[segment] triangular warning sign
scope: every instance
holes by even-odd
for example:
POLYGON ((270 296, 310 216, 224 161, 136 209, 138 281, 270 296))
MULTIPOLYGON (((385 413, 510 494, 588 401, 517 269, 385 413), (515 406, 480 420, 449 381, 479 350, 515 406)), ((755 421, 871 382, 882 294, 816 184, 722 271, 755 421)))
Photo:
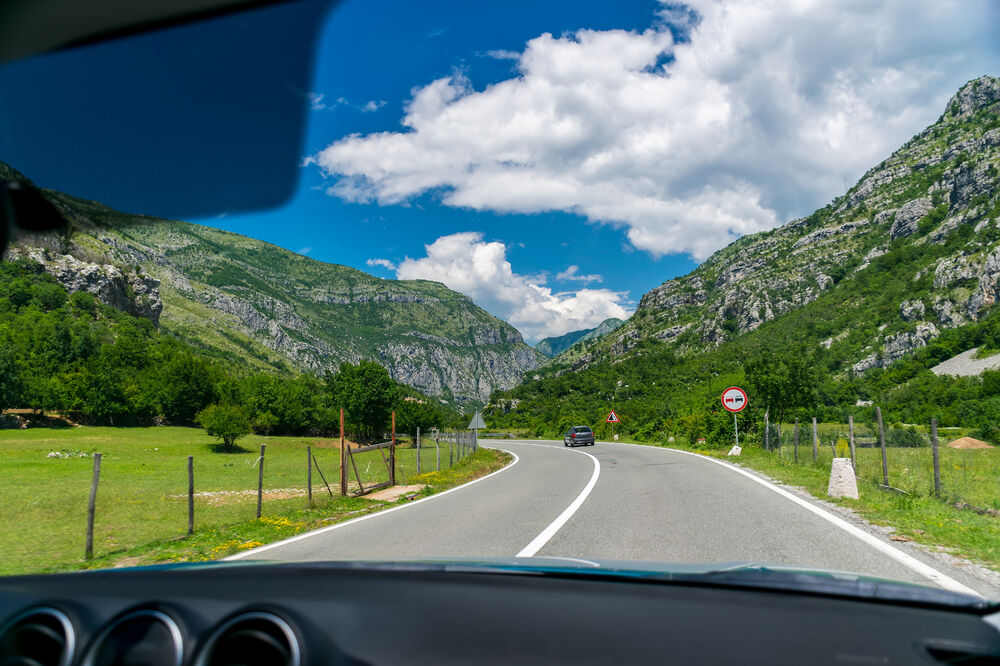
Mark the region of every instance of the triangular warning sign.
POLYGON ((618 415, 612 410, 607 417, 606 422, 611 423, 616 423, 620 422, 618 415))
POLYGON ((476 430, 481 429, 485 429, 486 426, 482 418, 481 413, 477 411, 474 416, 467 429, 472 429, 476 430))

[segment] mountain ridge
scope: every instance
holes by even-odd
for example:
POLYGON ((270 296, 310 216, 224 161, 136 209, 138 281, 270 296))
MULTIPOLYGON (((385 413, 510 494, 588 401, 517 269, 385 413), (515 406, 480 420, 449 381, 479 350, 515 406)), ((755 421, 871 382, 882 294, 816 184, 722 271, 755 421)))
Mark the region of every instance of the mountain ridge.
MULTIPOLYGON (((388 369, 392 378, 448 403, 482 405, 494 390, 513 387, 524 373, 537 367, 544 358, 524 343, 518 330, 479 308, 468 297, 430 280, 385 280, 348 266, 321 262, 256 239, 202 225, 123 213, 104 205, 51 190, 41 191, 72 223, 72 238, 67 248, 51 237, 24 236, 11 251, 31 252, 69 288, 86 288, 105 294, 112 291, 133 293, 140 283, 157 292, 148 299, 162 302, 156 321, 163 329, 212 355, 243 358, 252 367, 284 371, 334 372, 342 361, 376 360, 388 369), (116 283, 107 276, 117 271, 122 274, 116 283), (84 285, 79 274, 88 272, 90 282, 84 285)), ((129 308, 120 297, 108 304, 129 308)), ((21 176, 11 167, 4 165, 7 174, 21 176)))
POLYGON ((775 351, 805 358, 820 379, 818 413, 839 420, 861 403, 882 402, 883 410, 909 422, 934 416, 944 425, 987 426, 995 421, 990 401, 970 398, 985 390, 982 378, 953 387, 930 370, 938 363, 975 346, 1000 349, 1000 187, 1000 79, 987 76, 966 83, 951 98, 940 118, 867 172, 846 192, 810 215, 742 238, 719 250, 687 275, 671 279, 643 295, 635 313, 616 331, 542 366, 521 386, 497 395, 485 412, 505 427, 532 426, 538 434, 551 434, 568 415, 585 424, 613 403, 623 421, 623 430, 644 437, 682 432, 718 403, 718 392, 727 385, 744 381, 745 364, 775 351))
POLYGON ((535 349, 550 358, 556 357, 579 342, 598 338, 620 327, 625 321, 617 318, 607 318, 596 327, 569 332, 560 336, 555 336, 544 338, 534 345, 535 349))

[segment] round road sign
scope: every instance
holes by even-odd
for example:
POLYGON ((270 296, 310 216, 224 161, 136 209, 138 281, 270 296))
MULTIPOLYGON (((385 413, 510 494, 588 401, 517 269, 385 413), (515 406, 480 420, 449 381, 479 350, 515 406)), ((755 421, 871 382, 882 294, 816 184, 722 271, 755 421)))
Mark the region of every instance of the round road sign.
POLYGON ((743 389, 734 386, 728 388, 723 392, 721 400, 725 409, 731 412, 738 412, 744 409, 747 404, 747 394, 743 389))

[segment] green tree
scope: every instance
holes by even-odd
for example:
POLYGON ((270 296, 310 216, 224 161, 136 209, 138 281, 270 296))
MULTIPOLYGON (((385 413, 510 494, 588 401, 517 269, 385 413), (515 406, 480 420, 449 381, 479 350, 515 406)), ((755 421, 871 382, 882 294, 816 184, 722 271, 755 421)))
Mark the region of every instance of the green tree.
POLYGON ((208 363, 188 352, 180 351, 164 364, 160 373, 162 388, 161 402, 163 415, 173 421, 190 423, 198 411, 213 401, 216 397, 214 383, 216 373, 208 363))
POLYGON ((346 362, 342 364, 339 372, 327 381, 336 405, 345 409, 345 418, 360 436, 372 438, 388 426, 393 405, 397 402, 398 388, 384 367, 373 361, 362 361, 356 366, 346 362))
POLYGON ((198 413, 196 417, 198 423, 206 430, 207 434, 221 439, 225 451, 233 451, 236 440, 250 433, 251 427, 249 417, 242 407, 235 405, 225 405, 213 404, 198 413))
POLYGON ((22 390, 21 379, 13 355, 7 350, 0 347, 0 414, 5 409, 16 405, 20 399, 22 390))
POLYGON ((279 422, 279 418, 270 411, 266 411, 258 414, 254 419, 253 424, 254 430, 269 437, 271 431, 279 422))
POLYGON ((815 406, 819 383, 817 374, 812 367, 812 362, 802 350, 791 350, 787 352, 778 353, 767 351, 744 363, 744 371, 751 400, 756 401, 770 413, 771 421, 782 424, 791 409, 815 406))

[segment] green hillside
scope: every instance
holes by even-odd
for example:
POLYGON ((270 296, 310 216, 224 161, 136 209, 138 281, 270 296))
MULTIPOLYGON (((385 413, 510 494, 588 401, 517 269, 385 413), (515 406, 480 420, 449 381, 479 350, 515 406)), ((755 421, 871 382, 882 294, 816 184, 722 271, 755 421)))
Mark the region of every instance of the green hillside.
MULTIPOLYGON (((46 190, 45 195, 73 222, 73 238, 23 237, 10 256, 31 256, 71 291, 81 289, 98 294, 107 303, 153 320, 162 331, 201 350, 204 355, 240 362, 259 370, 321 373, 338 368, 342 361, 377 360, 394 379, 450 404, 481 406, 493 390, 514 387, 525 372, 538 366, 544 358, 524 343, 518 330, 478 308, 470 299, 436 282, 383 280, 346 266, 323 263, 251 238, 195 224, 121 213, 101 204, 46 190), (135 304, 136 291, 144 302, 135 304)), ((24 178, 4 165, 5 174, 24 178)))
POLYGON ((970 347, 1000 348, 994 305, 1000 292, 1000 80, 986 76, 966 84, 951 100, 941 118, 868 173, 845 194, 809 216, 767 232, 746 236, 718 252, 689 274, 667 282, 644 295, 635 314, 620 329, 590 344, 580 353, 560 357, 536 372, 538 379, 507 392, 494 394, 488 413, 500 423, 554 432, 568 422, 594 422, 613 402, 626 430, 655 438, 682 431, 693 416, 715 405, 724 386, 745 381, 744 367, 770 353, 805 361, 817 384, 810 415, 820 410, 841 418, 861 400, 880 402, 894 420, 912 421, 936 415, 948 424, 987 428, 1000 417, 983 382, 992 387, 990 372, 979 378, 936 377, 928 368, 970 347))

